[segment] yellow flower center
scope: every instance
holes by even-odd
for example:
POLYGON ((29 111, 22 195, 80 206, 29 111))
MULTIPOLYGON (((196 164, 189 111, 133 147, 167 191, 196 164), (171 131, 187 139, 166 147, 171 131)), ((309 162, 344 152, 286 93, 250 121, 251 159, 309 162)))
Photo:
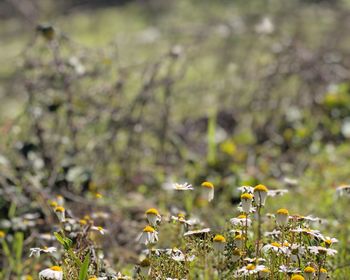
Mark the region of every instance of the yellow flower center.
POLYGON ((96 277, 93 277, 89 278, 89 280, 97 280, 97 278, 96 277))
POLYGON ((103 195, 99 193, 95 193, 95 198, 100 199, 104 196, 103 195))
POLYGON ((289 211, 287 209, 283 208, 282 208, 278 210, 277 209, 277 214, 284 215, 289 215, 289 211))
POLYGON ((225 243, 226 241, 225 237, 222 235, 216 235, 213 239, 214 243, 215 242, 225 243))
POLYGON ((204 187, 211 189, 215 188, 214 187, 214 185, 210 182, 206 181, 202 183, 201 186, 204 187))
POLYGON ((238 218, 241 219, 246 219, 246 215, 242 214, 243 215, 239 215, 238 218))
POLYGON ((56 208, 58 205, 56 201, 51 201, 50 204, 51 207, 56 208))
POLYGON ((79 222, 79 224, 84 225, 88 224, 86 223, 88 222, 84 219, 80 219, 79 222))
POLYGON ((267 192, 268 190, 268 188, 264 185, 260 184, 258 185, 254 188, 254 192, 259 192, 257 191, 263 192, 267 192))
POLYGON ((270 270, 269 269, 265 267, 265 269, 264 267, 261 271, 266 273, 270 273, 270 270))
POLYGON ((62 268, 59 266, 53 266, 49 268, 52 270, 55 271, 62 271, 62 268))
POLYGON ((247 270, 254 270, 256 268, 254 264, 248 264, 246 267, 247 270))
POLYGON ((271 244, 272 246, 280 248, 281 246, 282 245, 276 242, 272 242, 271 244))
POLYGON ((97 226, 97 230, 99 231, 103 231, 104 230, 103 227, 99 226, 97 226))
POLYGON ((291 279, 292 280, 305 280, 303 276, 299 275, 293 275, 291 279))
POLYGON ((56 212, 64 212, 65 210, 65 208, 61 206, 57 206, 55 209, 56 212))
POLYGON ((320 271, 322 273, 327 273, 327 270, 323 268, 321 268, 320 271))
POLYGON ((153 215, 157 215, 158 217, 159 213, 158 210, 154 208, 152 208, 148 209, 145 213, 148 215, 150 214, 153 215))
POLYGON ((315 273, 316 270, 312 267, 311 266, 307 266, 304 270, 305 273, 315 273))
POLYGON ((0 231, 0 238, 4 238, 6 235, 4 231, 0 231))
POLYGON ((236 235, 234 239, 237 240, 241 240, 245 238, 240 234, 239 234, 237 235, 236 235))
POLYGON ((252 200, 253 199, 253 195, 248 193, 245 193, 241 195, 241 199, 244 200, 252 200))
POLYGON ((150 226, 146 226, 143 230, 143 232, 150 232, 152 233, 156 230, 154 228, 150 226))

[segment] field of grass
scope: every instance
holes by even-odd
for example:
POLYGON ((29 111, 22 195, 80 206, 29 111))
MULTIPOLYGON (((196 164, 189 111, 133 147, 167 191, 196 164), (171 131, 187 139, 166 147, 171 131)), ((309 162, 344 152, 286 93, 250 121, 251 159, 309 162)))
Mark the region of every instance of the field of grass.
MULTIPOLYGON (((196 1, 132 1, 114 6, 107 1, 75 1, 58 4, 53 1, 33 1, 40 9, 29 22, 15 12, 1 20, 0 71, 0 241, 0 279, 257 279, 350 279, 350 220, 348 216, 350 187, 350 51, 350 2, 346 0, 328 1, 304 0, 196 1)), ((17 1, 7 1, 15 8, 17 1)))

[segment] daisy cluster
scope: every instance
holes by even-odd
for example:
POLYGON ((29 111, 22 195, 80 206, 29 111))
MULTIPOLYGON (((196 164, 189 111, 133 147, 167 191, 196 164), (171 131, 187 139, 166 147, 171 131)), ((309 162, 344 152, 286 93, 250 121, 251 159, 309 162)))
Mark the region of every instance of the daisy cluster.
MULTIPOLYGON (((268 213, 263 214, 267 198, 284 195, 288 190, 270 190, 264 185, 260 184, 254 187, 244 186, 238 188, 241 193, 237 216, 230 219, 228 228, 220 230, 204 227, 200 220, 186 219, 186 215, 182 213, 164 220, 173 224, 178 228, 178 238, 177 247, 161 249, 157 247, 161 230, 162 217, 156 208, 146 209, 145 216, 148 223, 142 230, 137 239, 146 249, 142 252, 139 263, 135 268, 134 279, 195 279, 198 275, 193 271, 202 271, 205 277, 224 279, 317 279, 324 280, 330 277, 331 269, 328 260, 338 252, 333 247, 339 240, 324 235, 317 229, 312 228, 311 225, 323 223, 321 219, 311 216, 304 216, 289 213, 289 209, 281 208, 272 214, 268 213)), ((201 186, 202 196, 209 201, 214 200, 214 184, 205 181, 201 186)), ((174 184, 173 189, 177 191, 194 191, 192 185, 186 184, 174 184)))

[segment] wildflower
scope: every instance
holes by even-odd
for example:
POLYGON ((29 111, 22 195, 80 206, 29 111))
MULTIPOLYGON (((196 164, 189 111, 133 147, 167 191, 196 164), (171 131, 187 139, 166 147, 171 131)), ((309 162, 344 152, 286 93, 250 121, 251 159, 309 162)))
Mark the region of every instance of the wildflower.
POLYGON ((288 191, 287 189, 279 189, 277 190, 268 190, 268 196, 274 197, 277 196, 281 196, 289 192, 288 191))
POLYGON ((267 197, 268 191, 267 187, 261 184, 258 184, 254 189, 254 197, 257 205, 260 206, 264 206, 267 197))
POLYGON ((233 249, 231 256, 231 260, 234 262, 238 261, 241 258, 242 254, 241 250, 237 248, 233 249))
POLYGON ((232 225, 236 226, 243 227, 247 225, 249 227, 252 223, 251 219, 247 218, 248 217, 244 214, 242 214, 235 218, 231 218, 230 221, 232 224, 232 225))
POLYGON ((234 238, 234 243, 237 248, 242 248, 244 244, 245 237, 243 235, 239 234, 240 235, 236 235, 234 238))
POLYGON ((319 272, 319 279, 322 280, 326 280, 327 278, 328 273, 326 269, 322 268, 321 268, 319 272))
POLYGON ((146 258, 142 260, 139 265, 140 267, 140 273, 143 277, 147 277, 150 273, 151 268, 150 264, 151 264, 149 259, 147 258, 146 258))
POLYGON ((285 226, 288 222, 289 216, 289 211, 286 209, 282 208, 278 210, 277 209, 276 220, 277 224, 281 226, 285 226))
POLYGON ((307 266, 306 268, 305 266, 304 273, 304 278, 307 280, 311 280, 313 277, 316 271, 313 267, 309 266, 307 266))
POLYGON ((212 199, 213 201, 214 195, 214 185, 210 182, 203 182, 201 185, 203 190, 203 194, 206 199, 210 202, 212 199))
POLYGON ((80 219, 79 222, 80 225, 83 226, 87 224, 87 221, 84 219, 80 219))
POLYGON ((236 271, 236 275, 234 276, 238 277, 251 275, 258 274, 258 273, 266 268, 265 266, 261 265, 248 264, 248 265, 236 271))
POLYGON ((226 240, 224 236, 220 235, 216 235, 213 239, 213 248, 217 251, 224 251, 226 243, 226 240))
POLYGON ((43 248, 30 248, 30 252, 29 257, 33 256, 34 255, 35 257, 39 257, 42 252, 45 253, 52 253, 57 251, 56 247, 45 247, 43 248))
POLYGON ((248 193, 243 193, 241 196, 241 200, 243 212, 248 213, 249 213, 251 208, 252 204, 253 195, 248 193))
POLYGON ((176 216, 178 217, 172 216, 171 215, 171 219, 175 221, 177 221, 181 223, 185 224, 189 226, 194 225, 199 222, 197 221, 199 220, 194 219, 188 220, 185 219, 185 215, 182 213, 180 213, 176 216))
POLYGON ((350 196, 350 185, 341 185, 336 188, 336 192, 337 196, 341 197, 342 196, 350 196))
POLYGON ((323 247, 321 246, 309 246, 308 248, 310 253, 316 255, 323 254, 321 255, 334 256, 337 252, 337 250, 332 249, 323 247))
POLYGON ((176 183, 175 182, 172 186, 174 190, 184 191, 189 190, 193 190, 193 189, 192 185, 187 183, 188 182, 186 182, 182 184, 176 183))
POLYGON ((33 280, 33 277, 30 275, 25 275, 20 278, 22 280, 33 280))
POLYGON ((324 242, 326 247, 329 248, 332 244, 337 243, 338 243, 338 240, 336 238, 324 237, 323 240, 324 242))
POLYGON ((304 255, 306 250, 305 247, 299 244, 292 244, 289 248, 291 252, 291 257, 292 261, 298 262, 296 261, 298 261, 300 257, 304 255))
MULTIPOLYGON (((299 273, 302 271, 298 268, 288 267, 284 265, 281 265, 279 268, 279 272, 285 273, 291 275, 289 274, 294 274, 299 273)), ((304 279, 303 277, 302 279, 304 279)))
POLYGON ((306 279, 302 276, 297 274, 295 276, 294 274, 291 278, 291 280, 304 280, 306 279))
POLYGON ((279 253, 288 254, 289 251, 287 247, 282 246, 281 244, 276 242, 273 242, 270 244, 265 245, 262 249, 262 251, 266 253, 267 252, 271 252, 279 253))
POLYGON ((205 234, 206 233, 210 232, 210 228, 205 228, 200 230, 186 231, 188 232, 184 233, 184 236, 197 235, 205 234))
POLYGON ((60 222, 64 222, 65 220, 65 208, 61 206, 58 206, 55 208, 55 212, 60 222))
POLYGON ((265 232, 264 235, 268 237, 270 236, 275 237, 279 237, 277 236, 281 235, 281 231, 274 229, 273 231, 269 232, 265 232))
POLYGON ((0 230, 0 240, 4 239, 6 235, 6 233, 4 231, 0 230))
POLYGON ((195 258, 195 256, 193 255, 189 256, 185 255, 182 251, 176 248, 175 248, 168 250, 168 254, 170 254, 172 259, 178 262, 188 261, 190 262, 194 260, 195 258))
POLYGON ((243 186, 236 188, 243 193, 248 193, 253 194, 254 190, 254 188, 250 186, 243 186))
POLYGON ((154 208, 150 208, 145 212, 146 214, 147 219, 150 225, 155 226, 161 221, 161 217, 158 211, 154 208))
POLYGON ((258 274, 260 278, 265 278, 269 277, 270 273, 270 270, 266 267, 263 268, 263 269, 259 271, 259 274, 258 274))
POLYGON ((154 228, 150 226, 146 226, 143 230, 143 232, 139 235, 138 239, 141 244, 145 244, 146 245, 150 243, 154 243, 158 241, 158 233, 154 228))
POLYGON ((91 229, 97 231, 101 232, 99 233, 103 235, 107 232, 107 230, 100 226, 92 226, 91 229))
POLYGON ((58 266, 52 266, 52 267, 42 270, 39 274, 39 280, 61 280, 63 279, 63 275, 62 268, 58 266))

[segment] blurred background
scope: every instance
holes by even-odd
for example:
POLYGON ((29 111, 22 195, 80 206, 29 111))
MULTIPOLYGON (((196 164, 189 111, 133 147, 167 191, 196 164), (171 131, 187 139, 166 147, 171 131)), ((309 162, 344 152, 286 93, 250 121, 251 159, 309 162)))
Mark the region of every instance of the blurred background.
MULTIPOLYGON (((2 195, 0 207, 2 218, 9 219, 29 211, 39 211, 46 222, 50 220, 45 200, 59 193, 75 205, 76 215, 85 213, 95 205, 93 194, 98 192, 107 196, 98 206, 112 214, 114 223, 107 225, 115 235, 108 238, 122 248, 132 248, 126 228, 138 229, 146 205, 157 205, 170 211, 167 189, 171 182, 187 182, 197 185, 206 180, 212 180, 216 187, 215 208, 223 215, 227 215, 240 198, 237 186, 264 183, 271 188, 287 188, 294 193, 271 206, 274 210, 285 204, 293 210, 341 219, 333 204, 334 187, 349 181, 350 153, 349 145, 350 131, 350 0, 222 0, 212 1, 200 0, 97 1, 6 0, 0 2, 0 85, 1 177, 2 195)), ((203 202, 195 199, 186 203, 186 210, 203 206, 203 202)), ((214 226, 224 224, 219 214, 209 221, 214 226)), ((209 220, 206 210, 199 212, 209 220)))

